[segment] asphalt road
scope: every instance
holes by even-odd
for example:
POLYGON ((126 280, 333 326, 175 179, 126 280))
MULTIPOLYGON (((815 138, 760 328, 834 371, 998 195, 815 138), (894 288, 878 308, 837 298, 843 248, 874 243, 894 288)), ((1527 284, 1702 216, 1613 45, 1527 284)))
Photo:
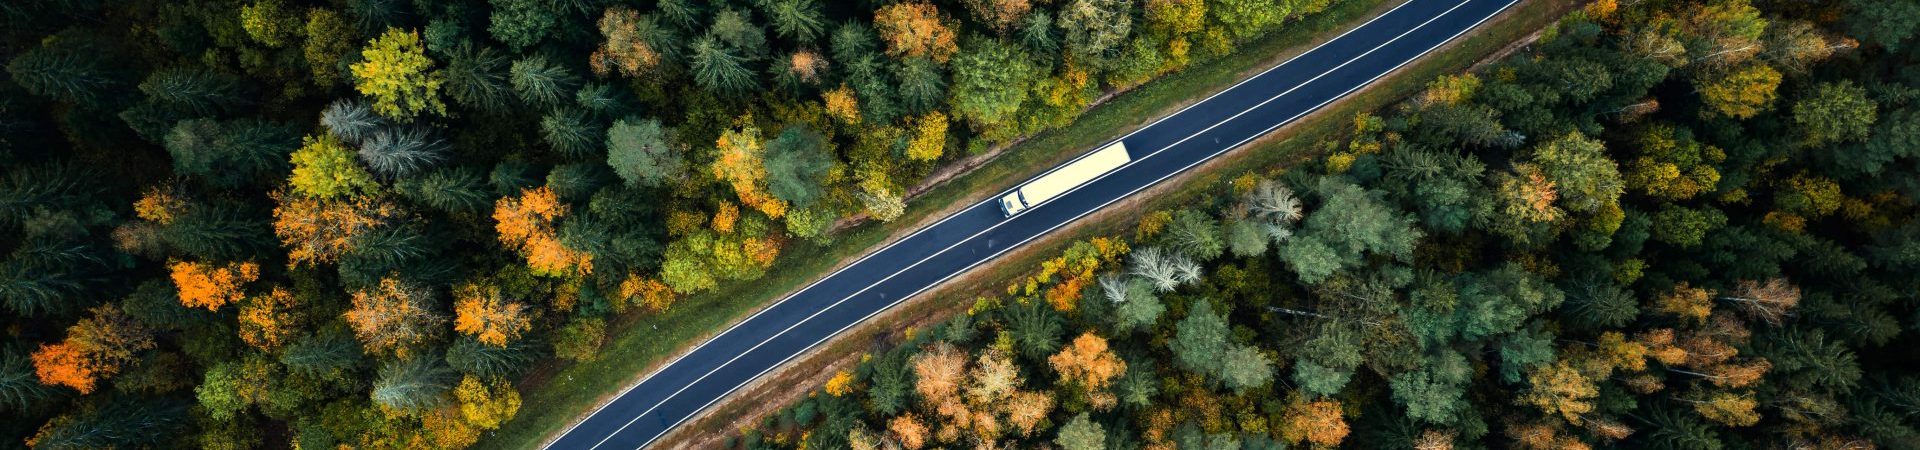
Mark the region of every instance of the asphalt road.
POLYGON ((1134 161, 1068 193, 1005 219, 995 203, 1002 193, 991 196, 867 256, 734 325, 644 379, 548 445, 555 449, 630 449, 648 446, 668 431, 758 377, 833 336, 949 278, 1282 126, 1366 85, 1473 28, 1519 0, 1411 0, 1322 45, 1206 99, 1122 137, 1134 161))

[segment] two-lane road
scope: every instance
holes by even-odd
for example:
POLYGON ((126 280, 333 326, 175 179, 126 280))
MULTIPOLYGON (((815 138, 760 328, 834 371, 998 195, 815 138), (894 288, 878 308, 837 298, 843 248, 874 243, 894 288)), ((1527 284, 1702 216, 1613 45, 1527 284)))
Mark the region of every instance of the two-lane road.
POLYGON ((1370 83, 1476 27, 1519 0, 1411 0, 1303 54, 1120 138, 1132 154, 1133 162, 1083 186, 1011 218, 1004 218, 991 196, 860 259, 725 330, 642 380, 549 444, 553 449, 631 449, 645 446, 739 388, 818 344, 898 303, 997 256, 1291 122, 1370 83))

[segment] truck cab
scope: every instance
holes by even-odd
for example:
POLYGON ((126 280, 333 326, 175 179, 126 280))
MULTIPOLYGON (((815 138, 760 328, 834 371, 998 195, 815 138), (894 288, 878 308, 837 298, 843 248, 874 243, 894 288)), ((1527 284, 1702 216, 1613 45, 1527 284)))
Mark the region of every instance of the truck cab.
POLYGON ((999 204, 1005 216, 1011 217, 1028 207, 1020 197, 1020 191, 1017 189, 1001 198, 999 204))

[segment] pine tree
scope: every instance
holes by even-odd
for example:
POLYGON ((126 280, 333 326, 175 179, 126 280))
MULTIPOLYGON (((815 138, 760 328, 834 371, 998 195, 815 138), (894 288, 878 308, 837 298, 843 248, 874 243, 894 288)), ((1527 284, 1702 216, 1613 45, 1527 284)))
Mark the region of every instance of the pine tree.
POLYGON ((137 87, 152 100, 175 111, 200 116, 232 111, 238 107, 247 105, 252 95, 239 77, 198 66, 184 66, 153 72, 137 87))
POLYGON ((1015 342, 1021 354, 1031 357, 1044 357, 1060 347, 1060 336, 1064 331, 1058 316, 1042 303, 1036 302, 1028 306, 1008 308, 1006 320, 1015 342))
POLYGON ((511 100, 511 87, 508 74, 509 58, 491 47, 463 43, 449 52, 445 86, 447 95, 463 106, 487 113, 503 113, 511 100))
POLYGON ((685 163, 679 151, 670 146, 670 131, 663 128, 658 120, 627 118, 615 122, 607 131, 607 164, 630 186, 657 186, 680 177, 685 169, 685 163))
POLYGON ((130 84, 114 64, 110 53, 102 51, 94 40, 86 37, 64 33, 43 41, 42 45, 19 54, 8 62, 7 69, 16 83, 31 93, 64 101, 87 105, 110 101, 130 84))
POLYGON ((165 137, 165 147, 172 156, 175 172, 185 175, 202 177, 212 184, 222 187, 238 187, 263 175, 284 173, 291 153, 299 147, 299 139, 289 126, 254 119, 249 119, 221 122, 210 119, 193 119, 179 122, 165 137))
POLYGON ((456 381, 454 374, 438 359, 422 357, 387 363, 380 368, 371 392, 371 397, 376 404, 399 411, 418 412, 444 404, 456 381))
POLYGON ((429 168, 445 159, 448 148, 446 143, 426 128, 418 126, 387 127, 373 134, 362 143, 358 153, 362 161, 377 174, 389 178, 403 177, 429 168))
POLYGON ((30 360, 25 354, 9 350, 0 350, 0 411, 12 414, 20 414, 35 408, 55 393, 53 389, 40 383, 30 360))
POLYGON ((547 144, 557 152, 572 159, 584 159, 589 158, 602 149, 602 140, 606 134, 603 126, 588 118, 584 111, 571 108, 562 108, 549 113, 540 121, 542 135, 547 144))
POLYGON ((488 345, 471 338, 462 338, 454 341, 447 353, 446 360, 450 367, 463 373, 488 378, 508 378, 517 377, 532 369, 535 361, 542 356, 540 343, 528 339, 512 340, 501 346, 488 345))
POLYGON ((484 179, 479 171, 469 167, 452 167, 430 171, 417 176, 405 178, 396 183, 396 191, 403 196, 430 207, 450 212, 469 212, 478 211, 491 205, 493 198, 484 179))
POLYGON ((820 134, 800 125, 794 125, 786 128, 775 138, 766 144, 766 162, 768 193, 799 208, 804 208, 812 204, 824 194, 826 175, 836 162, 829 142, 820 134))
POLYGON ((1165 234, 1162 235, 1170 247, 1181 254, 1197 258, 1204 261, 1216 258, 1224 251, 1226 242, 1220 235, 1220 228, 1216 220, 1202 212, 1186 209, 1176 213, 1165 234))
POLYGON ((804 0, 769 0, 759 3, 776 33, 783 38, 798 43, 811 42, 825 32, 825 21, 817 3, 804 0))
POLYGON ((100 400, 51 419, 26 441, 26 445, 39 449, 132 448, 160 446, 170 437, 178 436, 188 429, 188 403, 168 398, 122 396, 117 398, 100 400))
POLYGON ((907 114, 919 115, 934 111, 938 107, 946 100, 947 80, 941 66, 928 58, 911 58, 895 66, 894 76, 899 82, 898 88, 901 102, 907 114))
POLYGON ((291 343, 280 355, 279 362, 285 365, 290 371, 312 377, 327 379, 346 376, 347 371, 362 361, 363 356, 360 348, 350 333, 335 327, 324 329, 310 336, 291 343))
POLYGON ((334 136, 349 144, 361 144, 378 132, 388 126, 387 122, 376 114, 365 102, 351 99, 341 99, 330 104, 321 113, 320 124, 334 136))
POLYGON ((538 54, 515 61, 512 65, 510 72, 511 83, 520 99, 530 104, 550 108, 562 105, 577 88, 580 81, 577 76, 561 64, 549 61, 547 57, 538 54))
POLYGON ((748 93, 758 89, 758 82, 753 71, 746 67, 748 59, 742 56, 735 50, 727 48, 711 35, 695 41, 691 48, 691 61, 689 65, 695 80, 702 88, 716 92, 737 95, 748 93))

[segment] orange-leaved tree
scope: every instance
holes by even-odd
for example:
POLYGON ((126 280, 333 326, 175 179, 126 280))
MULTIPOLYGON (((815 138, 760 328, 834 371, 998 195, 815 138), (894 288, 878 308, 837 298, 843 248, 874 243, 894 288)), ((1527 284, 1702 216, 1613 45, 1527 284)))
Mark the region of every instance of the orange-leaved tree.
POLYGON ((155 344, 152 331, 112 304, 91 308, 89 317, 68 328, 66 339, 58 344, 43 344, 31 357, 41 384, 67 386, 85 394, 94 390, 97 381, 115 375, 124 365, 133 361, 137 352, 153 348, 155 344))
POLYGON ((299 330, 298 325, 302 314, 298 300, 286 288, 274 287, 267 294, 252 296, 240 305, 238 311, 239 335, 244 342, 251 346, 264 351, 273 351, 290 341, 299 330))
POLYGON ((195 263, 175 261, 169 264, 172 279, 178 290, 178 298, 182 305, 215 310, 224 305, 238 301, 245 297, 244 285, 257 279, 259 275, 258 265, 252 262, 232 263, 223 266, 206 263, 195 263))
POLYGON ((1063 383, 1080 388, 1079 392, 1087 397, 1089 404, 1102 410, 1115 406, 1116 396, 1104 390, 1110 383, 1126 371, 1127 364, 1108 348, 1107 340, 1089 331, 1076 338, 1065 348, 1048 359, 1050 366, 1059 373, 1063 383))
POLYGON ((273 197, 278 204, 274 211, 274 231, 287 249, 289 264, 295 266, 303 264, 333 262, 350 250, 356 237, 396 219, 401 213, 396 205, 365 197, 335 200, 325 200, 309 197, 275 193, 273 197))
POLYGON ((556 228, 557 222, 567 214, 570 208, 559 200, 556 193, 548 186, 523 190, 519 197, 508 197, 498 200, 493 217, 496 222, 496 230, 502 243, 526 257, 530 268, 537 274, 555 276, 591 273, 593 255, 569 248, 560 241, 556 228))
POLYGON ((455 331, 473 336, 482 343, 498 347, 504 346, 530 328, 532 318, 525 304, 502 298, 499 287, 491 285, 468 284, 456 290, 455 317, 455 331))
POLYGON ((433 310, 429 290, 390 277, 380 281, 378 286, 371 289, 354 292, 352 296, 352 308, 343 315, 363 344, 371 353, 391 355, 402 358, 409 356, 412 347, 427 340, 444 324, 445 317, 433 310))

